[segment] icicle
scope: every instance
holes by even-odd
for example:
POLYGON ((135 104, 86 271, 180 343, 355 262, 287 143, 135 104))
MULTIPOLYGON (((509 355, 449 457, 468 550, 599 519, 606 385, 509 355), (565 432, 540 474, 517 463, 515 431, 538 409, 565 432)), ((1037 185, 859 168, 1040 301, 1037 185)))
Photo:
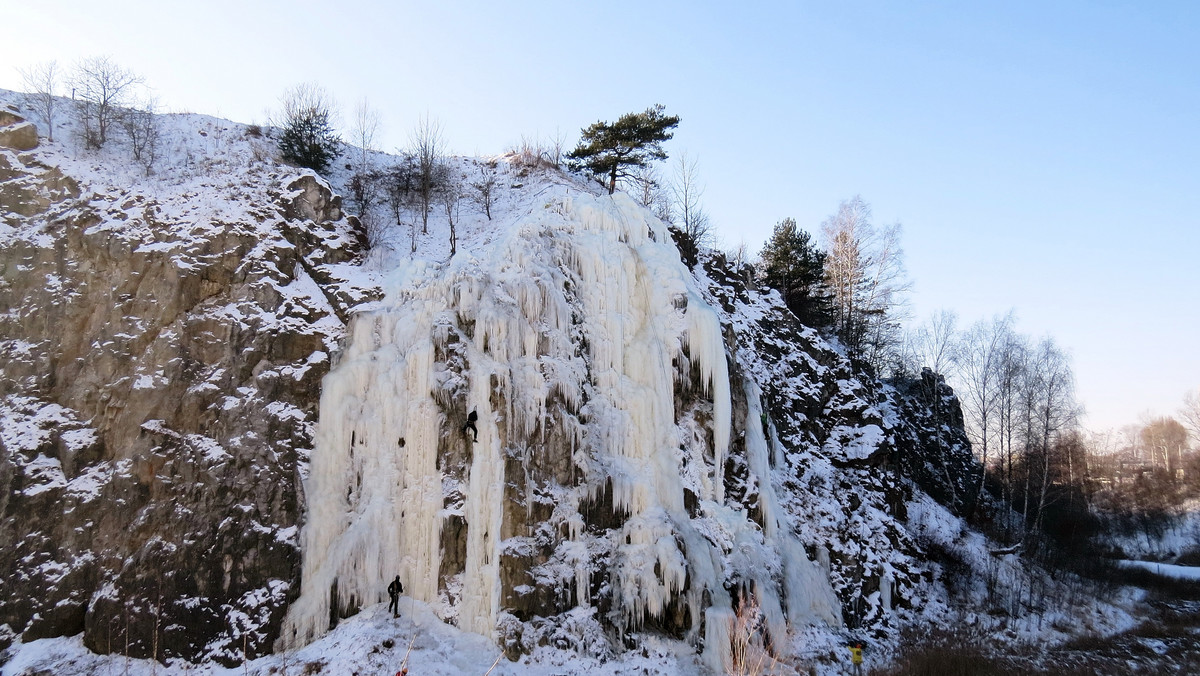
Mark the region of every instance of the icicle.
POLYGON ((384 311, 357 317, 351 327, 353 339, 340 364, 323 380, 322 413, 306 488, 309 515, 301 536, 305 556, 300 597, 287 614, 280 642, 282 647, 300 646, 325 632, 328 627, 330 588, 336 583, 341 612, 352 602, 371 603, 382 600, 388 581, 398 573, 410 594, 425 601, 436 598, 442 499, 441 481, 436 466, 439 414, 429 394, 434 350, 431 338, 432 314, 418 313, 426 328, 423 336, 397 315, 384 311))
POLYGON ((700 367, 702 390, 712 396, 714 411, 713 420, 714 442, 714 479, 712 483, 712 499, 719 503, 724 501, 724 473, 725 457, 728 451, 731 429, 731 405, 728 367, 722 329, 716 313, 696 295, 689 298, 687 309, 688 331, 688 344, 694 361, 700 367))
POLYGON ((712 606, 705 611, 705 647, 703 657, 705 663, 713 674, 726 674, 733 673, 732 633, 736 620, 736 615, 732 608, 712 606))
POLYGON ((800 626, 819 623, 834 627, 842 626, 840 604, 829 582, 828 576, 816 565, 809 560, 802 545, 793 538, 786 538, 779 542, 784 563, 785 585, 787 592, 787 615, 792 626, 800 626))
POLYGON ((882 602, 884 610, 890 612, 892 609, 893 580, 891 574, 884 574, 880 580, 880 589, 882 602))

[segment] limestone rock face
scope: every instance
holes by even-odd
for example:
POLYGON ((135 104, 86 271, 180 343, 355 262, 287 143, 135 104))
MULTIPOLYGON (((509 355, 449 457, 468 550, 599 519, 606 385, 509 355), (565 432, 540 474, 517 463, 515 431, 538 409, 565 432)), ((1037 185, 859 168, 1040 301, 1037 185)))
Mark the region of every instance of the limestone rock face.
POLYGON ((0 148, 22 151, 27 151, 36 148, 39 142, 36 126, 32 123, 27 121, 11 108, 0 109, 0 148))
POLYGON ((355 286, 342 271, 361 255, 362 240, 342 214, 328 185, 311 174, 296 179, 263 162, 244 170, 244 185, 215 186, 202 175, 143 187, 111 187, 98 175, 79 180, 45 164, 39 155, 0 150, 0 455, 0 626, 25 639, 82 633, 87 646, 98 652, 128 651, 135 656, 212 658, 229 663, 268 651, 299 572, 297 533, 303 513, 301 472, 310 447, 320 385, 338 345, 348 305, 369 298, 371 289, 355 286))

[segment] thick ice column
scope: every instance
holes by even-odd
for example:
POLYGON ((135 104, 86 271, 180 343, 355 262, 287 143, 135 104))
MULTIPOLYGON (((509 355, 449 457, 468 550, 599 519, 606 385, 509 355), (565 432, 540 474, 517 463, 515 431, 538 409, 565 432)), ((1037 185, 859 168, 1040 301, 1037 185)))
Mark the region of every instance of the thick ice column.
POLYGON ((441 484, 436 462, 439 414, 429 392, 434 350, 429 338, 432 315, 428 307, 417 303, 406 311, 381 310, 358 316, 353 322, 351 343, 339 364, 323 381, 321 413, 306 489, 308 516, 301 538, 303 557, 300 597, 287 614, 280 642, 281 647, 294 647, 309 642, 327 630, 331 589, 335 589, 340 609, 382 601, 388 582, 398 573, 410 595, 430 602, 436 598, 440 532, 441 484))
MULTIPOLYGON (((493 636, 500 597, 499 573, 501 532, 504 506, 504 478, 500 442, 491 408, 489 387, 491 372, 487 365, 479 363, 489 361, 475 350, 468 400, 470 407, 478 412, 479 441, 472 443, 472 463, 469 474, 463 515, 467 523, 467 543, 459 621, 460 628, 487 636, 493 636)), ((477 348, 481 341, 477 333, 477 348)))

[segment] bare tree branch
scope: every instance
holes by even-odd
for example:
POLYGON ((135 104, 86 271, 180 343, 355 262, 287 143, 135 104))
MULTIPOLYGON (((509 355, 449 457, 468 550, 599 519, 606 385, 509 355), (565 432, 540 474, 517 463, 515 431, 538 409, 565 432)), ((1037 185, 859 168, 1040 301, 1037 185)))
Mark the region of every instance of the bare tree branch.
POLYGON ((54 115, 56 108, 56 97, 60 74, 56 61, 51 61, 31 66, 20 71, 25 87, 35 98, 34 109, 46 126, 48 140, 53 143, 54 125, 54 115))

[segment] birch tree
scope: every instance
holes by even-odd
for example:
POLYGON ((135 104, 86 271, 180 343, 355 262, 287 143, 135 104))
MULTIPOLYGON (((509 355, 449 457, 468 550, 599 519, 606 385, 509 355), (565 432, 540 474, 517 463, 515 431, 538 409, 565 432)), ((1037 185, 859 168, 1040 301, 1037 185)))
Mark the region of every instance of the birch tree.
POLYGON ((1036 347, 1031 359, 1034 390, 1031 395, 1036 397, 1037 405, 1035 414, 1038 436, 1035 442, 1041 461, 1040 483, 1034 527, 1040 531, 1043 527, 1047 494, 1051 481, 1051 458, 1053 449, 1064 433, 1073 428, 1078 416, 1078 408, 1074 396, 1074 378, 1068 357, 1051 338, 1044 338, 1036 347))
POLYGON ((998 367, 1002 357, 1003 348, 1011 339, 1013 316, 1010 314, 987 321, 981 320, 972 325, 963 338, 957 357, 959 368, 959 376, 963 385, 961 397, 968 435, 982 464, 977 493, 982 492, 991 452, 995 444, 996 412, 999 399, 998 367))
POLYGON ((821 226, 822 238, 826 251, 825 272, 826 282, 832 295, 834 331, 852 356, 861 359, 881 373, 895 360, 900 342, 900 320, 904 306, 904 294, 909 288, 903 264, 903 251, 900 245, 901 227, 897 224, 880 229, 871 224, 871 207, 858 195, 841 203, 837 213, 824 221, 821 226))

